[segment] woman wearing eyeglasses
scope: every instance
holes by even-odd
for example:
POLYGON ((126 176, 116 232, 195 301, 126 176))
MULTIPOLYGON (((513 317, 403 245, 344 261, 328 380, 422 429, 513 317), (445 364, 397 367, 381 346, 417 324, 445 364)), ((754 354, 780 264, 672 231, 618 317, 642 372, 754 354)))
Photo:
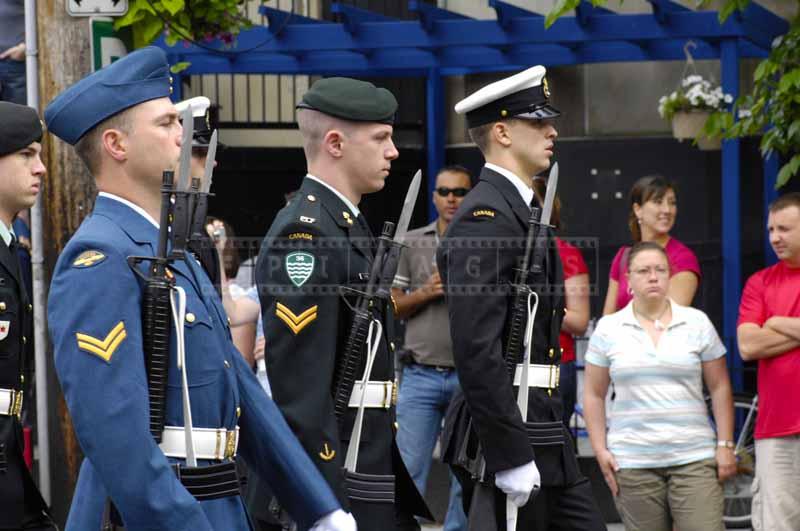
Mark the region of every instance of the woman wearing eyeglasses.
POLYGON ((613 495, 627 531, 671 531, 674 525, 681 531, 725 531, 722 522, 723 498, 720 483, 736 474, 736 462, 732 438, 733 420, 732 394, 725 359, 726 351, 708 317, 699 310, 679 304, 668 297, 670 286, 670 264, 665 249, 656 242, 640 242, 633 246, 627 256, 627 280, 632 292, 632 301, 616 313, 601 318, 591 338, 586 356, 584 391, 584 414, 592 447, 605 480, 613 495), (716 435, 710 422, 703 394, 704 381, 710 392, 716 435), (616 394, 606 425, 606 394, 612 381, 616 394))
MULTIPOLYGON (((677 211, 677 202, 674 184, 661 176, 655 175, 641 178, 634 183, 630 193, 631 208, 628 223, 634 243, 651 241, 657 243, 664 248, 669 259, 672 273, 669 284, 669 296, 681 305, 690 305, 696 292, 701 276, 701 270, 696 256, 690 248, 669 235, 675 223, 677 211)), ((630 246, 623 246, 618 251, 611 265, 609 283, 603 311, 604 316, 610 314, 626 306, 632 297, 626 278, 626 255, 630 250, 630 246)))

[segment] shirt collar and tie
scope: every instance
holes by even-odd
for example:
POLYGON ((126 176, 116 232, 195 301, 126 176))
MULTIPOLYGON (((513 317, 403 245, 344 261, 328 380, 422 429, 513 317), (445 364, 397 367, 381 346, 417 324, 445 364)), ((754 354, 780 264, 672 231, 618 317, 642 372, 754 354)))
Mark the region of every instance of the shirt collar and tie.
POLYGON ((12 227, 7 227, 3 221, 0 221, 0 237, 6 245, 10 248, 13 243, 16 247, 17 239, 12 227))
POLYGON ((518 191, 526 205, 530 206, 532 205, 539 206, 535 201, 534 190, 524 182, 522 178, 521 178, 511 171, 491 163, 485 163, 485 167, 503 176, 511 182, 518 191))

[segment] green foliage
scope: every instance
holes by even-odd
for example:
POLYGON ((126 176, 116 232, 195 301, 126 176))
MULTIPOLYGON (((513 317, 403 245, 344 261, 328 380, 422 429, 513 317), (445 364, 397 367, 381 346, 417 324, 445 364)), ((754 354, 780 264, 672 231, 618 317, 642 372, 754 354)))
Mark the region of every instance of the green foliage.
MULTIPOLYGON (((548 13, 545 19, 545 28, 549 28, 559 17, 576 8, 581 4, 581 0, 559 0, 550 13, 548 13)), ((606 4, 608 0, 590 0, 590 3, 594 6, 602 6, 606 4)), ((623 0, 619 0, 621 4, 623 0)))
POLYGON ((800 97, 800 20, 796 19, 791 24, 789 32, 776 40, 769 56, 760 63, 754 72, 752 93, 742 95, 736 102, 733 111, 721 112, 706 124, 704 133, 710 136, 721 136, 725 138, 738 138, 763 135, 760 144, 761 155, 766 157, 776 152, 789 161, 779 170, 776 186, 780 187, 800 173, 800 97))
MULTIPOLYGON (((789 161, 780 168, 776 186, 783 186, 789 179, 800 174, 800 0, 794 0, 798 5, 798 15, 791 21, 788 33, 776 39, 769 56, 760 63, 754 73, 754 85, 751 93, 742 95, 735 103, 732 112, 721 111, 713 113, 705 125, 703 134, 710 137, 737 138, 762 135, 760 150, 765 157, 776 152, 789 161)), ((550 27, 556 19, 577 7, 582 0, 560 0, 546 18, 545 26, 550 27)), ((737 10, 743 11, 752 0, 725 0, 719 11, 719 19, 721 24, 737 10)), ((706 7, 712 5, 712 0, 696 0, 697 6, 706 7)), ((593 6, 607 5, 609 0, 590 0, 593 6)))
POLYGON ((250 27, 251 23, 246 19, 240 11, 243 7, 243 0, 131 0, 127 14, 115 21, 115 29, 130 26, 133 34, 134 47, 138 48, 150 44, 163 33, 168 44, 173 45, 180 41, 209 41, 215 38, 219 38, 230 44, 241 29, 250 27))

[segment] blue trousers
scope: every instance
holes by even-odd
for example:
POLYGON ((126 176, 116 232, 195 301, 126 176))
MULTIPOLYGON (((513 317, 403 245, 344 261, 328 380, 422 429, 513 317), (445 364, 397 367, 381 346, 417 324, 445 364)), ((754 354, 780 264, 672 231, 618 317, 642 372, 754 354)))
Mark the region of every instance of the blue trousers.
MULTIPOLYGON (((397 444, 404 462, 419 491, 424 494, 432 459, 432 453, 441 430, 442 420, 453 396, 459 388, 458 378, 454 370, 442 370, 418 364, 409 364, 404 367, 401 386, 399 390, 396 412, 399 426, 397 434, 397 444)), ((450 474, 450 494, 447 514, 443 531, 467 531, 466 518, 462 507, 460 483, 450 474)))

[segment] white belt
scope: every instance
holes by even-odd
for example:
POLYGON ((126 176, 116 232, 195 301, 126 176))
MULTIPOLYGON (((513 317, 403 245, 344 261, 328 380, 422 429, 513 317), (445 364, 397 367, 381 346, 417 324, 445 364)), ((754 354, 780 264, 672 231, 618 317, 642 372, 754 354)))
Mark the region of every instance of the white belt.
MULTIPOLYGON (((239 434, 239 426, 233 430, 206 428, 192 428, 192 434, 196 451, 195 459, 216 460, 230 459, 235 457, 238 446, 239 434)), ((165 426, 162 436, 162 441, 159 446, 165 455, 169 457, 185 459, 187 455, 186 448, 186 439, 184 427, 165 426)))
POLYGON ((22 408, 23 396, 23 392, 19 391, 4 389, 0 389, 0 415, 15 416, 19 416, 22 408))
POLYGON ((364 400, 364 404, 365 408, 378 408, 389 409, 393 402, 394 381, 368 381, 365 391, 364 391, 363 380, 355 382, 349 403, 349 408, 358 408, 361 400, 362 392, 366 393, 364 400))
MULTIPOLYGON (((528 367, 528 383, 529 387, 533 387, 549 389, 554 389, 559 386, 560 372, 560 365, 550 365, 530 364, 528 367)), ((515 371, 513 385, 519 386, 521 381, 522 364, 518 364, 515 371)))

